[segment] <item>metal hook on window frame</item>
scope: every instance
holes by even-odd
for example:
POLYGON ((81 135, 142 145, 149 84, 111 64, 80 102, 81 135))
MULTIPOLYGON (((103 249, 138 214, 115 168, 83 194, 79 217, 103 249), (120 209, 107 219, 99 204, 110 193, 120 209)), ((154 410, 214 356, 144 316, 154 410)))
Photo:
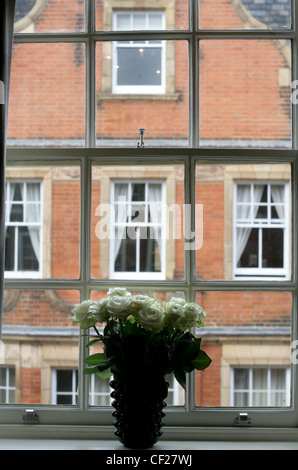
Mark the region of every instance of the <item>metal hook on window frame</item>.
POLYGON ((145 147, 144 140, 145 128, 139 128, 140 138, 140 143, 139 141, 137 147, 139 148, 143 148, 145 147))

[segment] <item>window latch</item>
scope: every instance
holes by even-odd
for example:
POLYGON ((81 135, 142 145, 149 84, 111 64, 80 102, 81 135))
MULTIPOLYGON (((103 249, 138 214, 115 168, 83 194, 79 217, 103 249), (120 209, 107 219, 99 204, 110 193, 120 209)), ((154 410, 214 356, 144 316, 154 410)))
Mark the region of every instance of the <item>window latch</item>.
POLYGON ((251 418, 249 418, 247 413, 239 413, 238 417, 235 420, 235 426, 250 426, 251 424, 251 418))
POLYGON ((145 147, 144 140, 145 128, 139 128, 140 138, 140 142, 138 142, 138 148, 143 148, 145 147))
POLYGON ((22 420, 24 423, 31 424, 38 424, 39 422, 39 417, 35 410, 31 409, 26 409, 25 412, 24 416, 23 414, 22 420))

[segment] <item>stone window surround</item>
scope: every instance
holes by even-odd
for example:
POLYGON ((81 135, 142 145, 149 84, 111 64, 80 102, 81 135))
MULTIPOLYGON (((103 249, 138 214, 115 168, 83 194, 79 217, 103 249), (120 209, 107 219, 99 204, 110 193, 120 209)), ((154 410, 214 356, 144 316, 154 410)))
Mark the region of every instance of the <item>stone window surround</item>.
MULTIPOLYGON (((224 171, 224 279, 233 279, 233 222, 233 206, 234 182, 243 180, 247 181, 250 180, 255 181, 262 180, 270 182, 273 181, 282 181, 290 183, 291 179, 291 170, 289 165, 277 164, 267 165, 258 164, 254 165, 227 165, 224 171)), ((289 250, 289 259, 291 259, 291 230, 289 230, 289 238, 288 242, 289 250)), ((291 193, 290 184, 289 186, 289 193, 291 193)), ((289 266, 289 271, 291 271, 291 266, 289 266)), ((289 199, 291 202, 291 194, 289 199)), ((290 214, 290 221, 291 219, 291 212, 290 214)))
MULTIPOLYGON (((111 184, 111 180, 115 181, 118 179, 141 180, 148 180, 152 179, 165 181, 166 187, 166 204, 169 207, 176 203, 176 182, 183 178, 178 169, 170 165, 158 166, 160 165, 153 165, 151 166, 133 168, 130 166, 124 166, 119 168, 110 166, 106 166, 98 168, 94 167, 93 174, 93 182, 100 182, 100 203, 105 204, 110 204, 111 184)), ((166 243, 166 279, 173 279, 175 271, 175 241, 172 237, 173 231, 172 219, 170 218, 169 232, 170 236, 166 243)), ((106 238, 100 242, 99 263, 99 271, 101 280, 109 277, 109 240, 106 238)))
POLYGON ((268 367, 273 366, 290 367, 290 342, 288 338, 282 336, 278 339, 265 338, 261 343, 257 337, 247 337, 242 342, 240 338, 235 343, 235 339, 228 341, 227 339, 223 344, 220 370, 221 390, 221 406, 230 406, 231 376, 231 368, 236 366, 251 367, 257 366, 268 367))
POLYGON ((51 190, 52 182, 52 173, 50 168, 42 167, 37 167, 33 168, 29 167, 6 167, 6 178, 8 181, 17 180, 37 180, 42 181, 43 187, 43 196, 42 205, 43 209, 42 232, 43 236, 42 243, 43 248, 42 261, 43 259, 42 268, 42 278, 47 278, 51 277, 51 226, 52 204, 51 190))
MULTIPOLYGON (((175 91, 175 46, 174 41, 166 41, 166 94, 116 94, 112 93, 112 59, 111 61, 113 45, 111 42, 104 42, 102 45, 102 63, 101 92, 97 94, 97 102, 99 105, 101 101, 112 101, 131 100, 135 101, 152 100, 171 100, 175 101, 180 98, 180 94, 175 91)), ((128 0, 125 4, 125 10, 129 9, 140 10, 164 10, 167 29, 175 29, 175 0, 128 0)), ((110 31, 113 29, 113 14, 115 10, 119 11, 123 10, 123 0, 103 0, 103 30, 110 31)))
POLYGON ((14 32, 17 33, 21 32, 24 33, 33 33, 34 31, 34 23, 38 17, 39 16, 41 15, 45 8, 47 3, 47 0, 36 0, 36 2, 34 6, 28 14, 24 17, 15 23, 14 28, 14 32))

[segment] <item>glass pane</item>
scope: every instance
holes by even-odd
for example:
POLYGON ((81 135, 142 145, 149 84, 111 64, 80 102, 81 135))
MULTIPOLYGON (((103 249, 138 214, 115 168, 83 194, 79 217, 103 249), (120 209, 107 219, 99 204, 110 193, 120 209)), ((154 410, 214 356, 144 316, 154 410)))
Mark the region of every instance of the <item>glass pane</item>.
POLYGON ((9 204, 7 209, 6 236, 6 259, 5 264, 7 277, 28 277, 25 272, 30 271, 30 275, 34 277, 51 278, 78 278, 79 274, 80 212, 80 168, 76 166, 48 166, 6 167, 6 176, 10 189, 10 196, 14 185, 14 180, 22 180, 25 188, 24 193, 33 200, 32 180, 39 181, 40 192, 36 192, 35 197, 41 198, 38 204, 24 201, 15 209, 16 204, 13 204, 9 215, 9 204), (25 221, 21 216, 25 210, 25 221))
MULTIPOLYGON (((0 367, 15 363, 15 383, 13 374, 10 379, 10 386, 15 387, 15 404, 52 404, 52 396, 57 390, 56 380, 53 380, 52 369, 61 369, 78 368, 79 354, 79 329, 73 325, 71 320, 73 307, 80 302, 79 292, 67 290, 6 290, 4 300, 4 312, 1 348, 0 367), (26 335, 26 340, 24 343, 24 335, 26 335)), ((62 384, 58 373, 58 384, 62 393, 68 388, 62 384)))
POLYGON ((57 377, 57 391, 60 392, 66 391, 70 392, 72 391, 73 379, 73 374, 72 370, 58 370, 56 371, 57 377))
POLYGON ((291 329, 292 295, 287 292, 205 292, 197 292, 196 301, 207 312, 206 321, 206 326, 197 329, 197 336, 202 338, 202 349, 213 359, 211 364, 204 372, 196 371, 196 406, 270 406, 268 398, 268 390, 270 386, 275 391, 282 391, 286 398, 281 406, 290 406, 290 385, 285 382, 285 375, 279 377, 279 383, 276 378, 277 373, 273 374, 270 385, 268 371, 284 368, 290 371, 291 361, 291 329), (252 380, 248 379, 252 371, 252 380))
POLYGON ((141 30, 153 30, 160 29, 175 30, 189 29, 188 8, 188 0, 179 0, 179 2, 164 1, 156 0, 134 1, 122 6, 121 2, 113 0, 96 0, 96 26, 97 30, 111 30, 115 29, 124 30, 141 30), (115 12, 119 13, 117 23, 113 17, 115 12), (163 15, 163 22, 159 19, 163 15), (120 10, 124 7, 125 11, 120 10))
MULTIPOLYGON (((241 256, 237 262, 237 267, 245 267, 249 268, 258 267, 259 262, 258 258, 259 248, 259 229, 252 229, 250 233, 244 249, 241 256)), ((237 238, 240 239, 242 235, 242 229, 237 229, 237 238)))
POLYGON ((96 113, 96 146, 116 146, 136 147, 140 141, 139 128, 145 128, 145 146, 176 147, 189 146, 189 105, 188 46, 186 41, 162 41, 158 44, 146 41, 138 44, 119 41, 114 43, 110 42, 97 43, 96 54, 96 90, 97 94, 96 113))
POLYGON ((200 45, 200 119, 199 123, 200 137, 200 145, 204 147, 269 148, 291 148, 292 144, 291 131, 291 46, 288 42, 281 47, 279 41, 263 40, 201 40, 200 45))
POLYGON ((199 6, 199 28, 204 29, 287 29, 291 28, 292 20, 292 11, 291 0, 229 0, 225 2, 221 0, 198 0, 199 6))
POLYGON ((291 183, 291 170, 290 165, 265 165, 261 164, 251 165, 206 165, 196 166, 196 227, 195 232, 196 236, 195 253, 197 279, 216 280, 240 279, 246 276, 257 279, 272 278, 287 279, 291 277, 291 198, 289 194, 291 183), (279 208, 278 218, 270 220, 270 205, 275 208, 279 208), (278 205, 269 201, 269 193, 274 201, 284 201, 278 205), (276 181, 281 182, 280 177, 284 183, 276 190, 276 181))
POLYGON ((80 147, 85 145, 85 52, 84 45, 79 43, 43 43, 27 44, 14 44, 13 49, 11 79, 10 104, 8 131, 8 145, 15 147, 33 147, 37 146, 66 147, 80 147))
POLYGON ((150 47, 151 48, 139 47, 117 47, 117 52, 116 85, 119 86, 160 86, 162 78, 161 72, 162 64, 162 51, 161 47, 156 48, 150 47))
POLYGON ((18 271, 39 271, 39 262, 37 256, 39 256, 39 250, 35 254, 33 243, 35 243, 39 246, 40 242, 39 235, 39 231, 34 231, 30 233, 28 227, 20 227, 18 230, 18 271))
POLYGON ((82 31, 85 29, 85 0, 66 0, 62 1, 58 0, 53 0, 49 1, 45 0, 16 0, 15 23, 15 32, 22 33, 59 32, 82 31))
POLYGON ((185 274, 184 225, 184 170, 183 165, 146 165, 100 166, 94 165, 92 169, 91 243, 91 277, 99 279, 126 279, 167 280, 183 279, 185 274))
POLYGON ((284 263, 283 257, 284 239, 284 233, 282 229, 263 229, 262 233, 263 235, 263 252, 262 263, 263 267, 271 267, 275 268, 279 267, 283 267, 284 263))
POLYGON ((117 251, 114 268, 116 272, 136 272, 136 241, 131 238, 127 232, 126 234, 126 238, 122 240, 122 234, 121 236, 118 230, 116 233, 116 238, 115 242, 114 251, 117 251), (118 251, 116 246, 119 239, 121 239, 121 243, 118 251))
MULTIPOLYGON (((89 401, 90 405, 101 406, 105 406, 110 405, 111 401, 109 394, 112 390, 108 385, 111 378, 104 380, 92 375, 89 384, 89 401)), ((183 388, 181 387, 172 374, 166 376, 169 386, 167 399, 165 400, 168 406, 182 406, 185 402, 185 393, 183 388)), ((171 297, 177 297, 185 299, 185 295, 183 292, 177 291, 168 292, 146 291, 147 290, 139 291, 130 290, 133 295, 140 294, 152 297, 161 305, 165 302, 169 301, 171 297)), ((90 347, 88 354, 93 354, 103 352, 102 344, 101 342, 97 342, 90 347)), ((91 291, 91 299, 94 301, 104 298, 108 295, 105 291, 91 291)), ((90 334, 93 338, 94 330, 90 328, 90 334)), ((104 324, 96 326, 99 331, 104 324)))

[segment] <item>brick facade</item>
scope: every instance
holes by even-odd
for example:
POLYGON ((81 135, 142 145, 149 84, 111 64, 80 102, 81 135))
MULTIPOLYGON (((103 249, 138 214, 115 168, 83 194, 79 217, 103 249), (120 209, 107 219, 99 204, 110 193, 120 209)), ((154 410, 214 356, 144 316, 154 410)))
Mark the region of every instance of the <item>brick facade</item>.
MULTIPOLYGON (((280 41, 202 40, 199 48, 200 104, 200 139, 204 145, 216 147, 224 142, 233 142, 239 148, 249 141, 251 146, 284 146, 291 139, 291 126, 289 92, 290 60, 289 47, 280 41)), ((14 44, 8 134, 10 146, 33 145, 62 140, 66 146, 84 145, 85 131, 85 54, 82 44, 32 44, 14 44)), ((189 130, 189 80, 187 43, 178 41, 168 47, 167 62, 175 63, 175 71, 169 69, 175 85, 167 83, 166 95, 160 96, 116 96, 108 89, 109 73, 105 68, 107 45, 98 44, 96 54, 96 135, 99 140, 118 141, 138 141, 138 128, 144 126, 149 140, 170 141, 187 142, 189 130)), ((70 328, 71 306, 80 300, 76 291, 20 291, 6 293, 3 342, 7 350, 0 357, 0 364, 18 364, 17 385, 22 391, 18 396, 21 403, 47 402, 51 396, 42 393, 42 361, 27 362, 26 367, 21 367, 15 351, 10 355, 12 344, 20 342, 18 336, 22 328, 70 328), (13 327, 17 327, 17 333, 13 334, 13 327)), ((50 190, 47 196, 51 202, 51 222, 47 232, 50 242, 50 251, 47 268, 51 278, 77 279, 79 275, 79 249, 80 187, 79 174, 60 178, 54 168, 49 168, 50 190)), ((198 294, 197 301, 208 311, 207 330, 232 327, 267 328, 277 327, 289 328, 291 319, 291 295, 286 292, 268 293, 205 292, 198 294)), ((196 202, 204 206, 204 244, 196 254, 196 275, 199 280, 224 280, 232 262, 227 255, 225 232, 227 223, 232 224, 226 213, 226 178, 224 169, 220 177, 213 175, 210 168, 209 176, 202 179, 199 171, 196 188, 196 202)), ((227 339, 212 333, 203 337, 205 349, 213 360, 212 367, 196 376, 197 406, 218 406, 222 404, 221 384, 223 380, 223 346, 227 339)), ((41 32, 81 29, 84 24, 84 2, 77 0, 65 11, 65 1, 49 1, 34 23, 34 31, 41 32)), ((223 26, 227 29, 242 28, 251 18, 239 13, 239 0, 201 0, 200 6, 201 27, 215 29, 223 26)), ((95 179, 92 188, 91 225, 91 272, 93 277, 102 278, 102 251, 94 229, 99 219, 93 214, 101 200, 101 179, 95 179)), ((51 367, 77 367, 77 356, 72 361, 68 351, 55 365, 55 359, 63 349, 63 337, 57 337, 57 342, 51 343, 51 367)), ((175 4, 174 20, 176 29, 183 29, 187 23, 186 0, 168 1, 162 2, 168 10, 175 4)), ((176 240, 173 252, 174 266, 172 278, 179 279, 184 278, 184 250, 182 240, 176 240)), ((106 9, 97 1, 96 24, 98 29, 107 29, 109 22, 107 5, 117 8, 120 2, 116 1, 106 2, 106 9)), ((175 183, 176 203, 182 205, 184 201, 183 183, 178 177, 175 183)), ((144 9, 148 2, 136 0, 127 3, 127 8, 144 9)), ((33 348, 41 349, 44 338, 37 335, 29 339, 33 348)), ((289 338, 286 334, 274 339, 289 350, 289 338)), ((229 341, 248 345, 250 340, 245 337, 229 337, 229 341)), ((253 338, 257 347, 262 347, 263 339, 253 338)), ((45 349, 40 355, 45 358, 45 349)))

